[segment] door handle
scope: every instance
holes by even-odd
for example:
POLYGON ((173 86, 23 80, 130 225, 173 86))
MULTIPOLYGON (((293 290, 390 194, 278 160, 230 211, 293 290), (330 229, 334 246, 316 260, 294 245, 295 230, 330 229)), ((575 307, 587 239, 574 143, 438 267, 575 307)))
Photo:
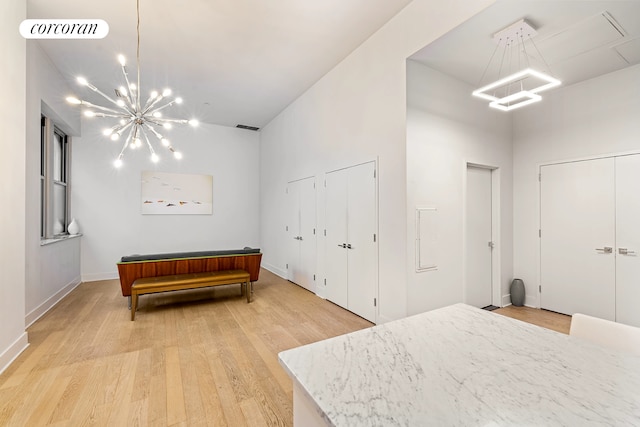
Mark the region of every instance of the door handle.
POLYGON ((298 240, 302 241, 303 240, 302 236, 298 236, 298 240))
POLYGON ((346 248, 346 246, 347 248, 346 243, 341 244, 343 245, 339 244, 338 243, 338 247, 346 248))
POLYGON ((627 248, 619 248, 618 250, 619 254, 624 255, 635 255, 635 251, 628 250, 627 248))
POLYGON ((594 250, 599 251, 606 253, 611 253, 613 252, 613 248, 611 247, 606 247, 606 246, 603 248, 597 248, 594 250))
POLYGON ((352 244, 347 244, 346 248, 347 247, 349 249, 355 249, 350 245, 352 244))

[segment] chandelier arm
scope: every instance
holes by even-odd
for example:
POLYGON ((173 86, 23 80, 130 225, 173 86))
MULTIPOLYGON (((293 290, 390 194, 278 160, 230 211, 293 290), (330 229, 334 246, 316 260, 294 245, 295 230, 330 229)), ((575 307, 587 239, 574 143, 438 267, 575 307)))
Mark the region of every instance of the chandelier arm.
MULTIPOLYGON (((143 115, 148 113, 154 106, 164 98, 162 95, 158 95, 151 103, 151 97, 149 100, 142 111, 143 115)), ((170 101, 169 103, 152 111, 151 110, 151 114, 167 106, 171 105, 171 104, 176 101, 170 101)))
POLYGON ((87 101, 81 100, 79 105, 85 105, 89 107, 116 114, 122 114, 121 111, 116 110, 111 108, 93 104, 87 101))
POLYGON ((160 111, 161 110, 171 106, 175 103, 177 102, 176 99, 171 100, 165 104, 158 107, 152 110, 150 109, 158 102, 163 99, 165 98, 163 97, 158 97, 158 99, 152 104, 147 108, 144 110, 143 114, 147 113, 152 114, 160 111))
POLYGON ((184 119, 180 119, 161 117, 163 118, 154 118, 154 122, 155 122, 160 125, 162 125, 162 123, 171 123, 184 124, 188 124, 190 120, 184 119))
POLYGON ((99 113, 93 113, 93 116, 95 117, 106 118, 104 117, 115 118, 124 118, 128 117, 127 115, 119 114, 110 114, 98 112, 99 113))
POLYGON ((126 70, 126 66, 122 65, 121 67, 126 84, 127 91, 127 95, 126 97, 132 107, 134 106, 131 88, 131 84, 128 78, 128 74, 126 70))
MULTIPOLYGON (((127 129, 133 125, 133 121, 131 119, 130 121, 123 125, 119 125, 114 131, 113 133, 120 135, 127 129)), ((133 127, 131 130, 132 133, 133 129, 133 127)))
POLYGON ((91 84, 87 82, 86 86, 90 89, 99 94, 106 99, 115 105, 116 105, 119 107, 121 106, 119 105, 118 105, 117 101, 113 99, 107 95, 99 89, 91 84))
POLYGON ((155 153, 155 152, 151 143, 150 142, 148 137, 145 131, 144 132, 144 128, 141 127, 140 129, 142 134, 149 149, 151 154, 154 155, 155 153))
POLYGON ((151 126, 146 122, 144 123, 144 127, 145 127, 151 131, 161 142, 163 138, 163 136, 159 133, 151 126))

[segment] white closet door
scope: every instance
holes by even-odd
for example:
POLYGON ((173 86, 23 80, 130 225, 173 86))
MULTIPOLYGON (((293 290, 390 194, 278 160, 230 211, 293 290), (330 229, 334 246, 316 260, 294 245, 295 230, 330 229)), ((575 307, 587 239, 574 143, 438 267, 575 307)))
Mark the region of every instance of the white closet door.
POLYGON ((316 265, 316 234, 314 233, 316 225, 316 201, 315 178, 308 178, 298 182, 299 192, 300 228, 299 236, 300 254, 300 264, 301 268, 296 283, 305 288, 315 293, 315 284, 314 277, 316 265))
POLYGON ((634 326, 640 327, 640 155, 620 156, 615 159, 616 171, 616 291, 616 321, 634 326))
POLYGON ((347 239, 347 170, 340 170, 326 175, 326 248, 326 298, 331 301, 343 307, 348 308, 347 283, 347 251, 346 247, 347 239))
POLYGON ((492 305, 492 178, 490 169, 473 167, 468 166, 467 172, 466 219, 465 277, 464 296, 464 303, 480 308, 492 305))
POLYGON ((541 307, 566 314, 582 313, 610 320, 615 320, 615 255, 613 251, 615 244, 615 229, 614 158, 601 159, 545 166, 541 167, 541 307))
POLYGON ((374 300, 377 294, 377 243, 373 240, 376 232, 376 197, 375 164, 372 162, 349 168, 348 185, 348 241, 348 309, 358 315, 372 322, 376 321, 376 308, 374 300))
POLYGON ((300 228, 300 217, 299 200, 300 198, 298 181, 288 182, 287 189, 287 196, 288 216, 287 225, 288 229, 287 234, 287 262, 288 266, 287 273, 287 279, 295 283, 300 280, 300 244, 298 239, 300 228))

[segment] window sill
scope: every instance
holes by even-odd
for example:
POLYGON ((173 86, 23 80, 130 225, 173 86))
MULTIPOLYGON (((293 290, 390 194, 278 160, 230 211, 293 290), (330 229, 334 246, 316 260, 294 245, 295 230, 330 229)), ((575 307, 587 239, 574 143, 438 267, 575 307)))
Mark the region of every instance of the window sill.
POLYGON ((44 246, 71 239, 83 236, 80 232, 79 234, 71 235, 61 235, 46 239, 41 239, 40 244, 40 246, 44 246))

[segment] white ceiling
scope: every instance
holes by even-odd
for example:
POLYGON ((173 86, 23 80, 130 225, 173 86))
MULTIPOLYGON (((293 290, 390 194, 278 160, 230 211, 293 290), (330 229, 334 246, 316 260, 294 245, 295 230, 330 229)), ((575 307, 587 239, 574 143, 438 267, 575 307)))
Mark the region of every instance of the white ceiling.
MULTIPOLYGON (((545 70, 561 80, 565 86, 640 63, 640 0, 499 0, 491 6, 416 53, 410 58, 476 87, 480 87, 498 79, 498 74, 503 49, 496 50, 493 34, 521 19, 526 19, 538 31, 533 40, 542 56, 542 60, 530 43, 524 43, 531 66, 541 71, 545 70), (495 50, 496 56, 490 61, 495 50)), ((501 77, 519 70, 515 69, 505 72, 507 66, 503 65, 501 77)))
MULTIPOLYGON (((141 88, 146 91, 168 87, 185 100, 180 112, 203 122, 231 126, 241 124, 262 127, 343 59, 412 0, 140 0, 140 38, 141 88)), ((127 57, 129 74, 135 74, 136 43, 136 0, 91 1, 87 0, 27 0, 28 19, 104 19, 109 25, 109 35, 103 40, 42 40, 38 42, 80 97, 91 100, 91 96, 75 83, 75 77, 81 75, 108 94, 123 82, 116 56, 121 53, 127 57)))

